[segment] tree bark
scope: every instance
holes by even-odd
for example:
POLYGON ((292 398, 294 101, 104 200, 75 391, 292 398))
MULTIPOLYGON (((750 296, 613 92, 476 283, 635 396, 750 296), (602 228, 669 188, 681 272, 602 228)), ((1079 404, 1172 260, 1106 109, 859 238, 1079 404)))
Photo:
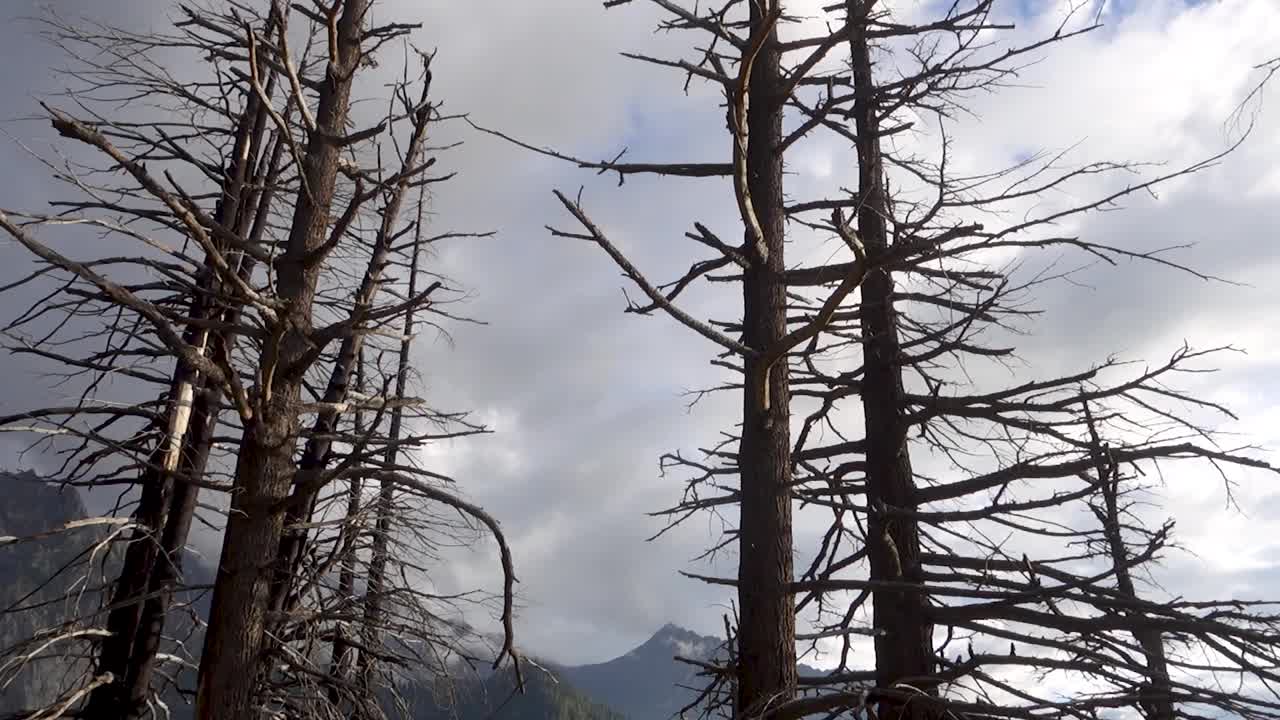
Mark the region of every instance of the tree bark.
MULTIPOLYGON (((341 701, 341 696, 338 690, 339 685, 345 683, 356 664, 357 656, 357 649, 352 643, 348 627, 344 624, 336 628, 332 645, 330 668, 330 675, 336 682, 330 687, 329 698, 331 705, 337 707, 341 701)), ((344 598, 351 597, 355 594, 356 562, 355 543, 358 537, 355 528, 347 527, 341 540, 341 561, 337 594, 344 598)), ((363 480, 357 477, 351 481, 348 491, 346 514, 348 518, 356 517, 361 509, 360 503, 363 490, 363 480)))
MULTIPOLYGON (((95 688, 86 705, 86 715, 96 718, 140 718, 148 713, 146 702, 175 582, 181 576, 182 552, 188 536, 199 492, 198 485, 173 481, 167 471, 195 479, 204 474, 223 394, 185 367, 177 367, 170 392, 169 427, 150 459, 150 466, 141 479, 143 490, 136 516, 144 526, 131 540, 113 596, 114 608, 108 616, 107 629, 111 634, 100 649, 98 673, 109 672, 119 680, 95 688)), ((258 185, 279 166, 279 147, 268 166, 256 167, 265 133, 266 116, 256 98, 251 97, 239 122, 215 219, 244 233, 261 226, 266 216, 254 199, 261 201, 264 212, 270 196, 253 189, 245 193, 252 178, 258 185)), ((223 310, 213 301, 218 283, 212 267, 206 265, 203 292, 191 302, 190 316, 203 319, 219 314, 224 322, 235 322, 240 308, 223 310)), ((204 345, 209 357, 226 356, 233 337, 192 328, 185 333, 187 343, 204 345)), ((253 259, 244 255, 240 275, 251 275, 253 259)))
MULTIPOLYGON (((382 284, 384 272, 390 261, 392 246, 406 193, 409 189, 413 169, 419 166, 424 149, 431 109, 428 103, 431 76, 428 70, 401 167, 403 177, 396 185, 381 213, 381 222, 374 246, 354 302, 352 313, 356 315, 369 311, 382 284)), ((285 523, 286 527, 311 519, 320 490, 313 485, 314 478, 328 468, 333 437, 341 415, 335 410, 318 413, 299 463, 299 471, 285 523)), ((289 605, 289 593, 299 570, 307 537, 306 530, 295 532, 287 531, 282 541, 271 606, 275 610, 286 610, 289 605)), ((345 401, 360 358, 365 336, 354 332, 342 340, 322 401, 335 405, 345 401)), ((416 290, 416 280, 411 277, 408 297, 413 297, 416 290)), ((416 229, 416 238, 420 243, 421 231, 416 229)))
MULTIPOLYGON (((791 474, 789 387, 786 357, 766 368, 759 356, 746 358, 742 432, 737 459, 741 480, 738 588, 739 601, 737 714, 740 718, 793 698, 797 682, 794 603, 790 588, 793 578, 792 512, 789 489, 791 474)), ((758 52, 751 74, 748 112, 747 183, 768 257, 761 257, 748 228, 746 245, 753 258, 743 278, 744 345, 757 351, 777 345, 786 334, 786 288, 783 276, 785 227, 782 154, 777 150, 782 138, 783 109, 781 59, 775 36, 759 3, 750 3, 753 36, 770 26, 770 36, 758 52)))
MULTIPOLYGON (((376 649, 381 642, 378 626, 382 621, 384 610, 383 596, 386 586, 386 569, 389 558, 389 540, 394 500, 395 484, 384 479, 380 484, 375 513, 375 523, 368 576, 367 595, 362 642, 366 648, 376 649)), ((416 309, 411 307, 405 310, 398 358, 394 397, 404 397, 408 379, 409 363, 416 309)), ((392 410, 383 461, 389 466, 395 466, 399 450, 398 446, 403 420, 403 407, 397 406, 392 410)), ((418 220, 410 263, 407 296, 412 297, 417 293, 417 280, 422 242, 421 225, 424 196, 420 194, 418 220)), ((358 678, 365 691, 371 695, 375 692, 373 686, 374 658, 363 652, 359 657, 358 678)))
MULTIPOLYGON (((862 396, 866 438, 866 478, 869 507, 868 541, 872 580, 920 582, 919 537, 916 522, 891 511, 916 509, 915 488, 908 445, 897 314, 893 301, 894 279, 889 271, 874 269, 866 276, 861 291, 861 325, 864 347, 864 376, 862 396)), ((886 218, 888 209, 879 136, 879 106, 867 30, 875 0, 849 0, 846 4, 849 21, 859 178, 858 229, 872 267, 889 249, 886 218)), ((877 686, 887 688, 907 679, 933 675, 932 626, 926 615, 926 599, 923 593, 877 590, 872 594, 877 686)), ((882 720, 927 717, 923 703, 888 706, 887 702, 879 709, 882 720)))
MULTIPOLYGON (((143 609, 143 600, 156 563, 161 529, 164 525, 172 482, 156 470, 148 468, 141 478, 142 492, 133 518, 140 526, 132 532, 125 553, 122 566, 111 596, 112 608, 107 617, 106 630, 110 633, 100 646, 98 653, 98 674, 109 672, 119 681, 99 686, 91 693, 86 709, 90 717, 132 717, 145 698, 145 688, 133 687, 128 680, 143 609)), ((148 464, 153 468, 160 463, 163 450, 163 439, 148 459, 148 464)), ((176 377, 170 391, 180 383, 176 377)), ((187 372, 180 368, 176 373, 180 375, 187 372)))
POLYGON ((346 132, 353 76, 359 64, 368 0, 345 0, 336 27, 336 42, 319 95, 315 131, 310 133, 303 161, 303 187, 299 192, 285 252, 278 261, 277 296, 283 303, 272 337, 265 340, 259 361, 259 380, 254 392, 254 416, 246 421, 236 469, 233 495, 199 675, 196 716, 200 720, 254 717, 254 691, 262 670, 261 657, 272 578, 270 571, 278 553, 283 527, 283 507, 294 478, 301 383, 309 353, 313 303, 321 260, 317 255, 327 238, 340 152, 339 142, 346 132))

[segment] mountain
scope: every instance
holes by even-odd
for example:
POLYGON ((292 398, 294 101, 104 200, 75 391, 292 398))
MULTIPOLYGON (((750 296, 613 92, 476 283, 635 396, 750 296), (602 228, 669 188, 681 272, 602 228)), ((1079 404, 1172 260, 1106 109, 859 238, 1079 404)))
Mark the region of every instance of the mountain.
MULTIPOLYGON (((603 663, 580 666, 562 666, 557 669, 562 677, 589 697, 619 712, 629 720, 669 720, 684 707, 696 699, 707 678, 698 676, 698 667, 674 660, 675 656, 706 662, 723 659, 722 639, 711 636, 704 636, 672 624, 667 624, 641 645, 622 656, 603 663)), ((821 671, 802 665, 797 669, 802 676, 820 675, 821 671)))
POLYGON ((0 492, 5 500, 0 504, 0 612, 0 683, 0 716, 51 702, 64 692, 79 674, 87 669, 88 643, 74 641, 59 643, 57 654, 41 653, 34 662, 8 664, 15 654, 32 651, 37 633, 58 627, 69 617, 97 607, 99 600, 92 580, 85 584, 87 568, 81 552, 105 536, 102 527, 83 527, 41 537, 45 533, 86 517, 86 511, 75 488, 63 489, 29 472, 21 473, 0 473, 0 492))
POLYGON ((437 694, 422 686, 401 688, 401 692, 408 703, 412 720, 625 720, 623 716, 579 691, 564 680, 526 663, 523 669, 525 693, 513 693, 516 686, 514 674, 509 668, 485 676, 455 683, 450 699, 445 693, 437 694))
POLYGON ((624 655, 603 663, 578 666, 561 665, 543 660, 525 664, 526 694, 513 696, 514 680, 509 669, 455 685, 456 701, 438 702, 429 691, 420 689, 411 703, 414 720, 667 720, 695 698, 702 681, 694 667, 674 660, 675 655, 711 662, 720 650, 721 640, 668 624, 639 646, 624 655))
MULTIPOLYGON (((722 656, 722 639, 702 635, 668 623, 642 644, 622 656, 601 663, 573 666, 547 662, 525 663, 526 695, 512 695, 514 680, 509 670, 455 684, 456 702, 437 702, 431 691, 421 686, 402 690, 405 695, 412 695, 412 717, 416 720, 668 720, 696 698, 706 678, 697 676, 698 668, 674 659, 676 655, 709 663, 722 656)), ((798 669, 802 676, 819 675, 821 671, 802 665, 798 669)))
POLYGON ((572 667, 559 667, 562 677, 589 697, 617 711, 631 720, 666 720, 698 696, 696 691, 689 688, 700 688, 704 679, 696 676, 697 668, 673 659, 677 655, 697 660, 709 661, 715 658, 722 642, 719 638, 701 635, 668 623, 644 643, 622 656, 603 663, 572 667))

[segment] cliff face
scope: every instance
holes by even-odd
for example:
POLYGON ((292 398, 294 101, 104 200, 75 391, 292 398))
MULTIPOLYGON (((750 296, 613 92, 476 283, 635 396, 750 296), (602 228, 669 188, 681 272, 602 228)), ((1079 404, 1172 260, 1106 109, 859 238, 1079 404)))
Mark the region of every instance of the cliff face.
POLYGON ((88 668, 89 642, 72 640, 55 643, 24 664, 20 659, 48 639, 44 635, 98 608, 104 557, 98 556, 91 563, 85 550, 104 538, 103 528, 86 527, 31 540, 22 539, 55 529, 86 516, 84 505, 74 488, 63 489, 30 473, 0 473, 0 668, 0 716, 49 703, 59 696, 88 668))

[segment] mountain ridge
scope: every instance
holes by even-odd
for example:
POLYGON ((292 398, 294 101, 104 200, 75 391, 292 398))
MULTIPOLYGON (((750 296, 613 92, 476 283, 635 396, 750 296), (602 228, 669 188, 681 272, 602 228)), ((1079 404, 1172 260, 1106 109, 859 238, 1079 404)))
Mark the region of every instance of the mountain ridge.
POLYGON ((589 697, 611 708, 631 720, 667 720, 696 698, 702 679, 697 677, 698 668, 675 660, 677 655, 693 660, 708 661, 715 659, 723 644, 722 640, 709 636, 703 636, 668 622, 646 641, 621 656, 603 662, 576 666, 560 666, 559 671, 567 681, 589 697))
MULTIPOLYGON (((611 708, 631 720, 667 720, 696 699, 707 679, 698 675, 700 668, 677 660, 676 656, 700 662, 722 661, 726 659, 724 640, 714 636, 702 635, 668 621, 648 639, 628 652, 607 661, 580 665, 552 664, 565 679, 588 697, 611 708)), ((801 676, 818 676, 823 672, 803 664, 797 667, 801 676)))

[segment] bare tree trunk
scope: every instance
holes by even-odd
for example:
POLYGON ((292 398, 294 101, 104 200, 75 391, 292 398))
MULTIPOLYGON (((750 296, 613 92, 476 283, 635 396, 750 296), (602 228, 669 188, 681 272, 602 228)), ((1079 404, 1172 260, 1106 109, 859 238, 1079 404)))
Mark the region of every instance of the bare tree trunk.
POLYGON ((346 130, 352 81, 362 53, 361 40, 369 0, 345 0, 334 27, 332 51, 315 116, 316 128, 310 135, 303 160, 303 187, 299 192, 286 249, 278 264, 279 317, 263 346, 253 406, 255 415, 246 422, 235 474, 235 486, 200 670, 196 716, 201 720, 229 717, 251 718, 255 687, 261 670, 261 657, 272 578, 270 570, 277 556, 283 528, 283 506, 296 473, 294 454, 298 432, 301 383, 311 349, 312 306, 324 247, 328 234, 341 142, 346 130))
MULTIPOLYGON (((389 537, 391 530, 391 516, 394 510, 395 484, 388 480, 382 480, 375 511, 376 516, 368 575, 367 595, 362 642, 364 646, 376 652, 381 640, 378 628, 384 613, 383 595, 386 589, 386 570, 389 559, 389 537)), ((395 385, 394 398, 404 397, 408 379, 409 361, 416 310, 409 307, 404 314, 395 385)), ((395 466, 403 418, 403 408, 398 405, 392 411, 388 430, 384 461, 388 467, 395 466)), ((418 218, 409 269, 408 297, 413 297, 417 290, 417 279, 422 243, 421 225, 424 197, 419 195, 418 218)), ((358 677, 366 692, 374 692, 373 674, 376 670, 374 657, 367 653, 361 653, 359 660, 358 677)))
MULTIPOLYGON (((129 682, 131 659, 135 657, 135 645, 142 616, 144 598, 159 552, 159 534, 164 525, 168 505, 171 480, 166 480, 158 470, 148 469, 141 478, 142 491, 134 518, 140 525, 132 534, 124 556, 122 567, 111 597, 112 609, 108 614, 106 628, 109 634, 100 647, 97 668, 99 674, 109 673, 120 681, 99 685, 91 694, 86 708, 91 717, 131 716, 134 708, 140 708, 147 689, 134 687, 129 682)), ((149 458, 152 468, 159 464, 164 451, 161 443, 149 458)), ((181 384, 180 376, 187 371, 179 367, 171 390, 181 384)))
MULTIPOLYGON (((161 555, 153 572, 140 619, 138 633, 126 679, 129 695, 130 717, 143 717, 147 696, 150 690, 168 612, 172 604, 174 586, 182 574, 183 552, 195 512, 199 491, 198 486, 188 483, 176 483, 167 521, 161 539, 161 555)), ((183 463, 182 470, 191 472, 197 477, 202 474, 211 448, 211 438, 216 427, 219 398, 206 388, 193 409, 194 426, 191 439, 191 459, 183 463)))
MULTIPOLYGON (((356 558, 356 543, 361 525, 353 523, 352 519, 357 517, 361 510, 361 496, 363 489, 363 478, 356 477, 350 481, 345 512, 348 523, 343 529, 340 553, 341 559, 338 586, 338 593, 341 598, 351 598, 355 592, 356 558)), ((346 681, 355 662, 355 649, 351 644, 347 624, 343 623, 336 628, 332 649, 330 673, 336 682, 330 687, 330 702, 336 707, 340 701, 338 686, 346 681)), ((357 390, 363 390, 364 380, 364 358, 362 350, 356 364, 355 373, 357 390)), ((355 434, 357 438, 362 436, 365 430, 363 412, 357 411, 355 415, 355 434)))
MULTIPOLYGON (((142 717, 175 581, 180 575, 182 556, 200 490, 196 484, 174 481, 169 472, 196 479, 204 474, 223 394, 182 365, 175 369, 167 428, 142 479, 143 492, 136 515, 146 528, 131 540, 113 597, 114 607, 108 617, 109 638, 102 644, 98 673, 109 672, 119 680, 98 687, 91 695, 85 710, 91 717, 142 717)), ((255 191, 245 191, 251 180, 260 187, 280 164, 279 145, 268 165, 257 167, 259 158, 266 162, 267 153, 261 153, 267 117, 256 97, 248 99, 232 150, 215 220, 244 232, 262 226, 270 196, 260 197, 262 212, 257 212, 255 191)), ((206 266, 204 292, 193 299, 190 316, 196 319, 220 318, 229 325, 239 318, 239 308, 224 310, 215 304, 217 278, 212 266, 206 266)), ((186 334, 187 343, 203 347, 211 358, 227 351, 234 338, 192 327, 186 334)), ((253 258, 241 255, 241 278, 252 274, 253 258)))
MULTIPOLYGON (((739 609, 737 715, 755 714, 792 698, 797 684, 794 604, 790 586, 793 579, 792 512, 789 485, 791 475, 789 387, 786 358, 772 363, 758 355, 746 357, 742 431, 737 462, 741 478, 738 590, 739 609)), ((751 3, 752 38, 768 32, 751 69, 747 129, 747 184, 761 234, 763 254, 748 227, 746 244, 753 257, 743 276, 744 344, 753 349, 778 347, 787 333, 786 285, 783 279, 785 227, 782 154, 783 82, 773 20, 760 3, 751 3)))
MULTIPOLYGON (((1106 542, 1116 575, 1117 590, 1126 598, 1140 601, 1131 574, 1132 561, 1123 537, 1119 504, 1120 486, 1120 471, 1098 434, 1092 415, 1086 402, 1085 408, 1104 508, 1095 508, 1095 512, 1102 523, 1106 542)), ((1138 704, 1147 720, 1172 720, 1176 717, 1163 634, 1159 628, 1143 622, 1142 613, 1134 613, 1134 625, 1131 632, 1143 650, 1148 678, 1141 688, 1138 704)))
MULTIPOLYGON (((429 67, 425 73, 421 97, 415 109, 413 127, 401 166, 402 175, 381 212, 381 222, 374 246, 352 308, 353 317, 363 314, 371 308, 383 281, 384 271, 391 259, 392 245, 396 237, 396 227, 415 168, 419 167, 425 144, 431 108, 428 102, 431 78, 429 67)), ((329 465, 332 440, 341 414, 337 409, 318 413, 299 463, 299 470, 285 522, 286 528, 311 518, 320 489, 314 480, 329 465)), ((354 331, 342 341, 323 398, 323 403, 336 406, 347 399, 351 380, 356 370, 365 335, 354 331)), ((302 558, 307 536, 306 530, 286 533, 282 542, 271 605, 274 610, 284 610, 288 605, 288 595, 302 558)), ((415 297, 416 283, 411 279, 409 297, 415 297)), ((421 237, 420 230, 415 230, 419 242, 421 237)))
MULTIPOLYGON (((922 583, 918 529, 914 520, 894 511, 914 511, 916 506, 913 474, 907 442, 906 408, 900 360, 898 320, 892 297, 895 282, 889 270, 872 269, 862 284, 861 319, 864 348, 863 404, 866 438, 866 478, 870 511, 868 539, 872 580, 922 583)), ((867 31, 874 0, 851 0, 846 3, 855 100, 853 111, 856 129, 859 178, 857 222, 871 267, 889 251, 886 217, 888 210, 880 145, 879 106, 867 31)), ((876 683, 886 689, 898 682, 933 675, 932 625, 926 615, 926 599, 924 593, 878 590, 872 594, 876 657, 876 683)), ((881 708, 882 720, 925 716, 925 703, 881 708)))

